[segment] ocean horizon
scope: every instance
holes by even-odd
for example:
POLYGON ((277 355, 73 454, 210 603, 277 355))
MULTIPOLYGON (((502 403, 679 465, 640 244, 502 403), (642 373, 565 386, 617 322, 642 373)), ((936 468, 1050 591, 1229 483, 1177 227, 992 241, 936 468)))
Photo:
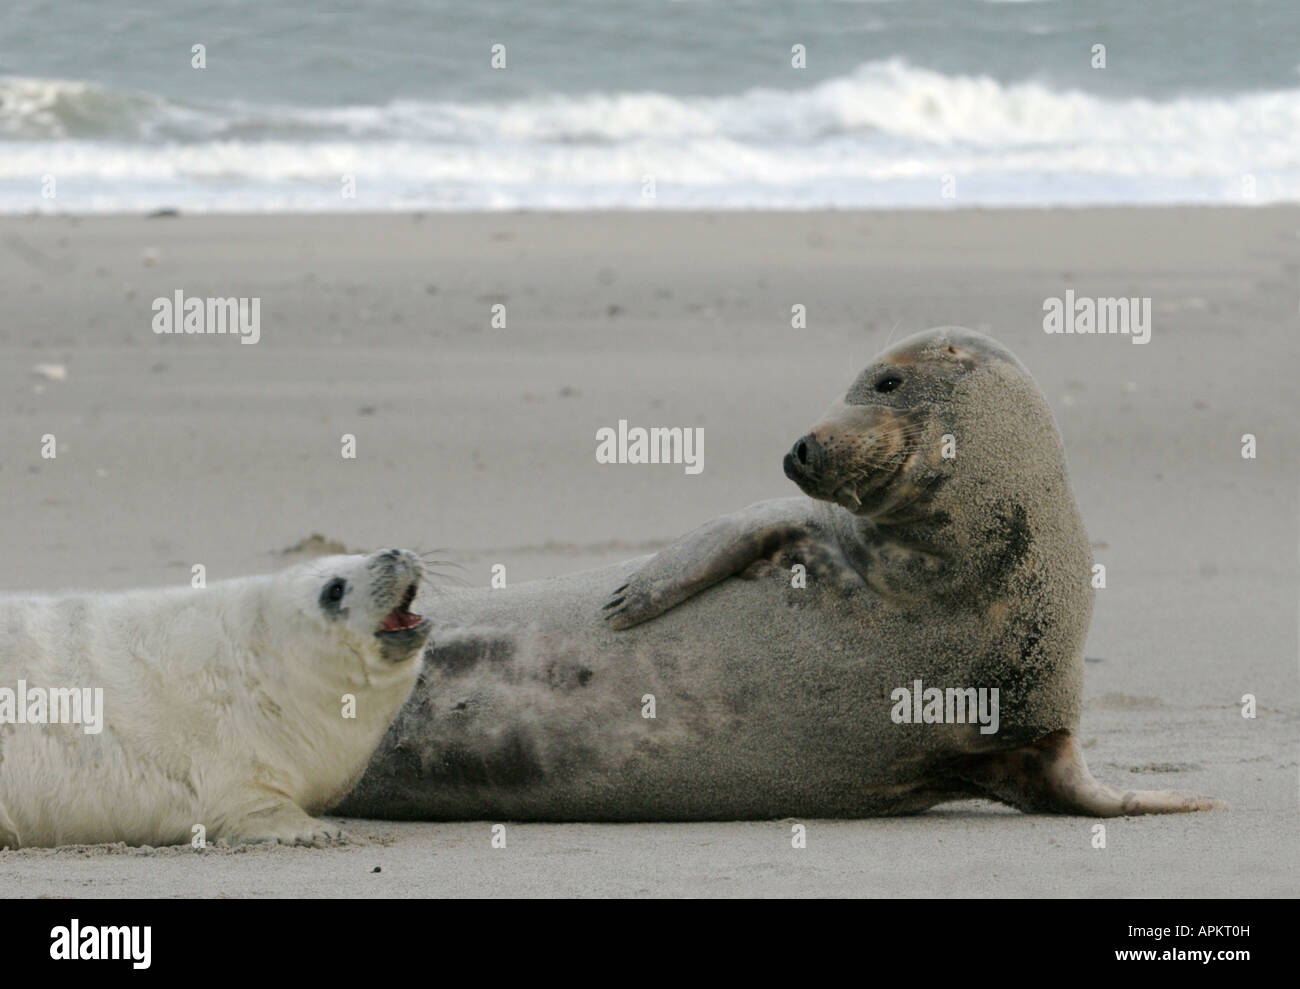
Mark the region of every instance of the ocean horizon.
POLYGON ((0 24, 0 213, 119 213, 172 208, 189 212, 298 212, 639 209, 810 209, 1276 203, 1300 199, 1300 9, 1275 0, 1224 7, 1209 0, 1169 3, 931 0, 876 2, 742 0, 606 3, 560 0, 537 10, 494 0, 464 10, 449 2, 386 2, 324 12, 300 1, 265 6, 244 0, 182 10, 157 0, 87 10, 63 0, 17 3, 0 24))

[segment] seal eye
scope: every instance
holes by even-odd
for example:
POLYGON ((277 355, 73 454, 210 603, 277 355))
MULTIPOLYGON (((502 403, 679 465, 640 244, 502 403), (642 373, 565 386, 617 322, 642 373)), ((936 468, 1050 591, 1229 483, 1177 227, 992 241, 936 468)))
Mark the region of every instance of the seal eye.
POLYGON ((877 392, 884 393, 895 391, 902 383, 902 378, 895 375, 891 375, 882 379, 876 384, 875 389, 877 392))
POLYGON ((346 581, 341 578, 335 578, 325 587, 324 600, 331 602, 338 602, 342 600, 346 590, 346 581))

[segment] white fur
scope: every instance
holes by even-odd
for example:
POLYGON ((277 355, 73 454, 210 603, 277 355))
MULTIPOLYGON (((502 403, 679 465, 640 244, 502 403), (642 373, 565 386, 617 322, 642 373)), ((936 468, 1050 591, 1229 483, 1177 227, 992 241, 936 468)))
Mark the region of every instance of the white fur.
MULTIPOLYGON (((46 597, 0 596, 0 687, 16 688, 19 678, 36 687, 103 687, 103 730, 89 735, 78 725, 0 725, 0 848, 119 841, 155 845, 190 842, 195 825, 203 825, 208 840, 314 843, 339 837, 338 831, 309 816, 327 809, 350 789, 416 681, 423 639, 396 663, 384 658, 374 632, 402 595, 376 576, 372 557, 344 556, 319 559, 276 575, 217 582, 205 589, 174 589, 46 597), (331 618, 319 602, 322 589, 335 576, 347 579, 346 615, 331 618), (356 719, 342 716, 345 694, 355 695, 356 719), (371 598, 377 587, 393 600, 387 606, 371 598)), ((419 563, 404 553, 400 563, 418 581, 419 563)))

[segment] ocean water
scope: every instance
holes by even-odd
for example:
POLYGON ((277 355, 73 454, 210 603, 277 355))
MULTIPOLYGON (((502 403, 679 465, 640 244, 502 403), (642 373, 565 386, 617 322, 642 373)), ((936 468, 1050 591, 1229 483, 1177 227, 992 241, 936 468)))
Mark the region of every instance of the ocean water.
POLYGON ((352 2, 309 0, 6 0, 0 15, 0 212, 259 211, 936 207, 1153 203, 1259 203, 1300 200, 1300 3, 1295 0, 896 0, 368 0, 352 2), (791 66, 793 45, 805 46, 806 66, 791 66), (195 44, 205 46, 206 68, 192 66, 195 44), (493 45, 504 45, 505 67, 493 67, 493 45), (1105 67, 1095 67, 1094 45, 1105 45, 1105 67))

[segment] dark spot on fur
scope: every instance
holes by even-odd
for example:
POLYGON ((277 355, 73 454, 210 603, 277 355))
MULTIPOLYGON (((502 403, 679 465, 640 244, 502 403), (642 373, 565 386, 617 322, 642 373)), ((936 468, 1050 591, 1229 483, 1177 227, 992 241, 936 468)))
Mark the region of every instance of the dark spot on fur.
POLYGON ((1041 644, 1046 630, 1043 620, 1035 615, 1024 620, 1021 638, 1019 655, 1022 669, 1028 669, 1035 668, 1037 660, 1041 658, 1041 644))
POLYGON ((1025 745, 1051 730, 1050 726, 1035 724, 1030 716, 1039 688, 1056 674, 1056 663, 1050 653, 1049 640, 1055 624, 1047 617, 1051 612, 1042 578, 1037 573, 1023 573, 1012 581, 1010 592, 1017 604, 1012 610, 998 640, 979 662, 973 677, 978 684, 999 687, 1001 729, 998 736, 1005 742, 1025 745))
POLYGON ((399 741, 400 736, 395 732, 396 723, 388 731, 385 741, 372 763, 367 777, 377 775, 390 775, 394 777, 416 777, 421 775, 421 761, 418 751, 412 746, 399 741), (375 772, 377 766, 380 772, 375 772))
POLYGON ((977 540, 959 573, 959 579, 936 590, 936 598, 945 607, 984 610, 995 601, 1005 599, 1022 600, 1012 586, 1018 576, 1023 576, 1024 564, 1034 541, 1024 505, 1002 498, 996 504, 985 527, 979 532, 977 540))
POLYGON ((512 731, 507 737, 504 745, 489 755, 486 761, 489 776, 494 784, 507 786, 514 785, 524 785, 540 781, 545 775, 533 745, 521 732, 512 731))
POLYGON ((1024 505, 1010 499, 998 500, 982 533, 978 552, 972 555, 968 577, 950 590, 950 605, 984 610, 996 601, 1007 601, 1010 606, 999 636, 975 666, 971 682, 1000 689, 1000 739, 1006 744, 1027 744, 1058 726, 1034 724, 1038 692, 1058 674, 1059 658, 1055 641, 1055 607, 1042 574, 1029 564, 1034 537, 1024 505))
POLYGON ((508 732, 496 746, 479 750, 460 743, 444 749, 439 764, 420 778, 429 783, 449 785, 477 785, 497 787, 520 787, 535 784, 543 780, 545 773, 533 743, 521 732, 516 730, 508 732))
MULTIPOLYGON (((909 507, 911 514, 921 514, 934 502, 937 496, 950 479, 950 475, 936 469, 929 478, 923 482, 920 492, 909 507)), ((951 517, 945 512, 940 511, 923 516, 923 520, 937 528, 943 528, 951 524, 951 517)), ((922 483, 919 477, 913 483, 922 483)))
POLYGON ((739 681, 730 685, 726 695, 727 708, 732 714, 742 717, 749 716, 756 706, 761 703, 763 692, 759 686, 739 681))
POLYGON ((865 528, 859 533, 862 543, 867 546, 877 546, 887 542, 889 537, 886 534, 880 527, 874 526, 870 528, 865 528))
POLYGON ((462 677, 480 663, 505 664, 513 659, 515 652, 514 640, 506 638, 486 638, 469 636, 451 637, 432 646, 426 651, 426 662, 431 666, 444 672, 448 677, 462 677))
POLYGON ((480 785, 488 782, 486 766, 483 760, 468 749, 461 746, 448 746, 442 753, 439 764, 429 772, 420 774, 420 778, 436 783, 441 782, 480 785))
POLYGON ((1015 570, 1024 562, 1032 542, 1025 508, 1020 503, 1003 500, 998 503, 991 523, 983 535, 992 548, 982 568, 981 578, 989 588, 1001 589, 1015 570))
POLYGON ((588 668, 571 662, 560 660, 553 660, 544 667, 544 682, 553 689, 562 690, 568 690, 586 686, 594 673, 588 668))

